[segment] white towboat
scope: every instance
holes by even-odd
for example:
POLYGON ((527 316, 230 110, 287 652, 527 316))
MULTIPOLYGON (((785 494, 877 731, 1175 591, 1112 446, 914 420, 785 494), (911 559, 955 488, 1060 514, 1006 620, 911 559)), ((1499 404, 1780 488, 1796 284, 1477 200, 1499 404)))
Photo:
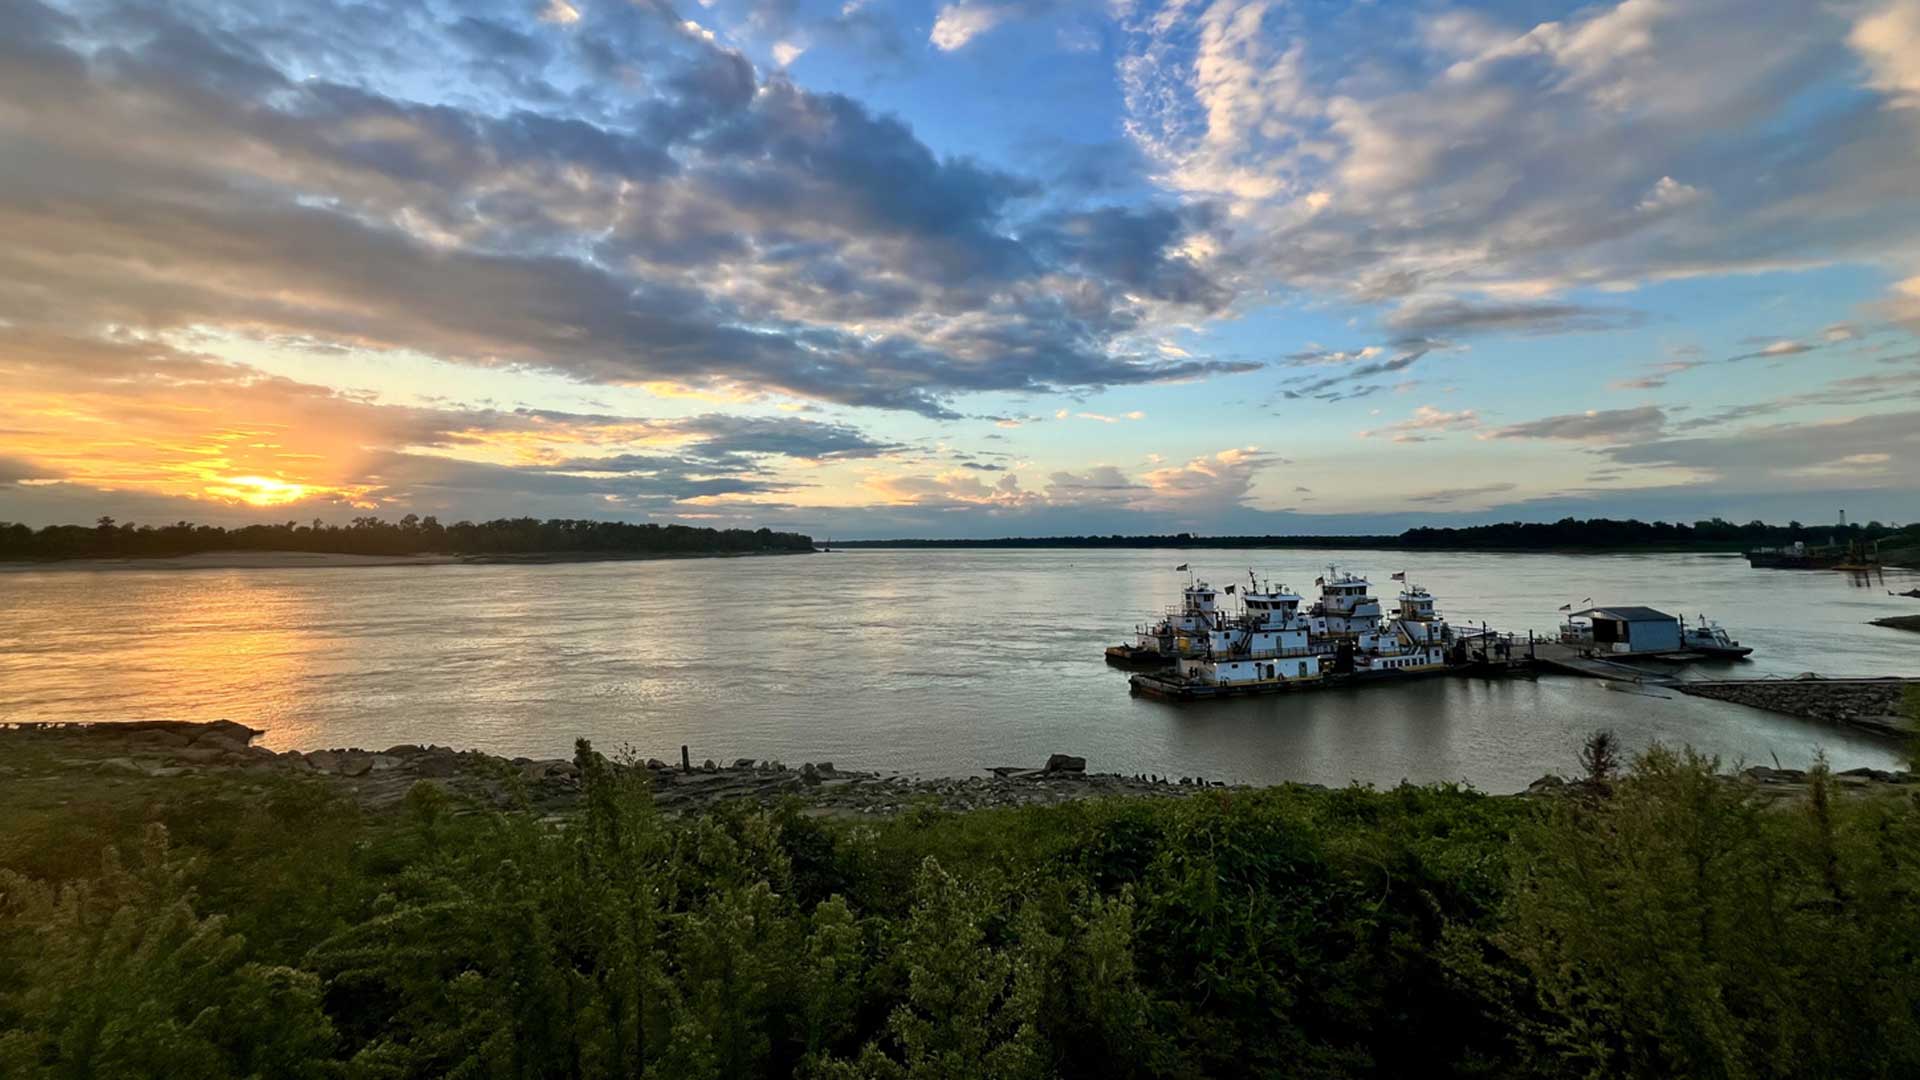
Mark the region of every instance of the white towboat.
POLYGON ((1219 609, 1218 594, 1208 587, 1189 585, 1183 610, 1195 625, 1204 620, 1204 634, 1174 633, 1178 612, 1141 635, 1139 649, 1154 651, 1171 672, 1140 673, 1131 680, 1135 690, 1160 696, 1183 698, 1274 692, 1319 684, 1431 673, 1469 665, 1468 644, 1438 615, 1432 593, 1414 584, 1403 586, 1394 615, 1385 619, 1366 579, 1331 570, 1316 582, 1321 591, 1318 601, 1303 611, 1303 598, 1283 585, 1261 584, 1251 573, 1237 613, 1219 609))
POLYGON ((1181 658, 1199 656, 1205 653, 1208 634, 1224 623, 1226 615, 1217 608, 1218 592, 1204 581, 1191 581, 1183 591, 1181 605, 1167 611, 1155 622, 1136 627, 1135 643, 1110 646, 1105 650, 1109 663, 1132 667, 1157 667, 1173 663, 1181 658))

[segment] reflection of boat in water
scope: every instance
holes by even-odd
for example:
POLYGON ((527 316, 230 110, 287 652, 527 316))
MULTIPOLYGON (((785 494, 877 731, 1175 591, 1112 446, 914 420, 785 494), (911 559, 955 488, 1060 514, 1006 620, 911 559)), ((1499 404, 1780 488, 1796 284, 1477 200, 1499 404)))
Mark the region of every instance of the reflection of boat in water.
POLYGON ((1754 650, 1750 647, 1742 646, 1737 640, 1733 640, 1722 627, 1701 615, 1697 624, 1688 627, 1682 619, 1681 628, 1681 638, 1683 647, 1696 653, 1713 658, 1738 659, 1748 657, 1754 650))

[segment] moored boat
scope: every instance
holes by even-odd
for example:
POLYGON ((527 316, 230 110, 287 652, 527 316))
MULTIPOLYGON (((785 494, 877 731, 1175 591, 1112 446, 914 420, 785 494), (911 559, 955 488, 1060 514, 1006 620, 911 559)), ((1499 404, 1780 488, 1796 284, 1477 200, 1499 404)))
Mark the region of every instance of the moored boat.
POLYGON ((1747 657, 1754 651, 1752 647, 1743 646, 1716 623, 1701 615, 1697 623, 1691 626, 1681 621, 1681 646, 1689 651, 1710 657, 1724 659, 1739 659, 1747 657))
POLYGON ((1395 614, 1386 620, 1365 579, 1331 570, 1316 582, 1322 589, 1320 601, 1304 612, 1302 598, 1284 586, 1261 585, 1251 574, 1237 614, 1211 609, 1212 629, 1192 641, 1193 649, 1174 658, 1171 670, 1137 674, 1129 680, 1135 692, 1177 700, 1274 693, 1337 684, 1397 679, 1469 667, 1471 652, 1436 610, 1433 594, 1415 584, 1404 585, 1395 614))

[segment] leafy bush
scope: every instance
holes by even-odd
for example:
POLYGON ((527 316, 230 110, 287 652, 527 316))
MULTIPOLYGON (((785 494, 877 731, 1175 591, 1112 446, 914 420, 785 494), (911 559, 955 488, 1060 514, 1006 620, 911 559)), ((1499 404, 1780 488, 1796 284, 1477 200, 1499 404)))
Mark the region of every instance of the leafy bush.
POLYGON ((1655 747, 1603 786, 1542 803, 1441 787, 1327 791, 1290 788, 963 814, 923 811, 858 826, 820 822, 793 806, 672 818, 655 811, 642 773, 618 768, 581 744, 584 810, 562 824, 466 807, 426 784, 395 815, 356 815, 316 783, 247 794, 194 792, 152 808, 156 824, 135 838, 107 815, 95 839, 113 845, 100 868, 59 885, 12 870, 0 876, 0 1075, 952 1078, 1286 1076, 1903 1076, 1920 1069, 1920 815, 1911 799, 1836 797, 1837 780, 1816 769, 1805 800, 1764 807, 1699 756, 1655 747))

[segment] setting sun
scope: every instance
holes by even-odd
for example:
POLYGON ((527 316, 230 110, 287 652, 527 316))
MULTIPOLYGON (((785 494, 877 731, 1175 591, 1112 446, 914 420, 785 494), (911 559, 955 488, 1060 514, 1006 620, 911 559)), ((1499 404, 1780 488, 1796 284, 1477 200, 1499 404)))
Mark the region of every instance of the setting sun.
POLYGON ((257 476, 235 476, 222 478, 220 482, 207 486, 206 491, 209 496, 241 502, 260 507, 275 506, 299 501, 314 493, 314 489, 307 485, 257 476))

